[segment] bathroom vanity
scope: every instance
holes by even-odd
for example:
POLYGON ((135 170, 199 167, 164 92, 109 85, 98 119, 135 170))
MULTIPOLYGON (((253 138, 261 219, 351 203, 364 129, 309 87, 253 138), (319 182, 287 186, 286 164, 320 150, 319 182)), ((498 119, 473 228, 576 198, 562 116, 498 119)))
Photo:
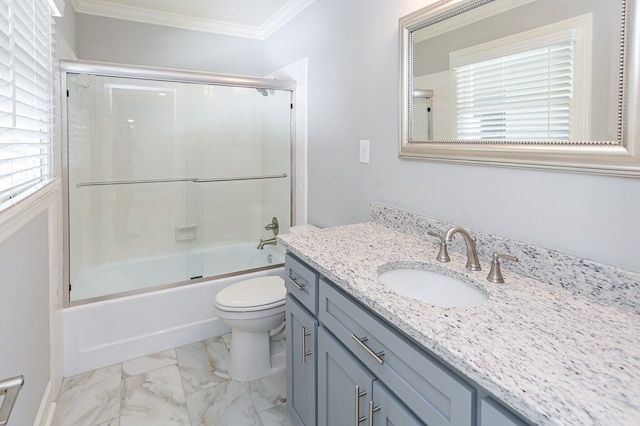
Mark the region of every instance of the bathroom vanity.
POLYGON ((356 424, 379 425, 442 425, 517 426, 526 424, 494 400, 481 388, 475 387, 375 314, 292 254, 286 257, 287 303, 288 404, 292 417, 302 426, 356 424))
MULTIPOLYGON (((640 373, 640 315, 633 307, 610 303, 559 284, 545 282, 516 273, 516 269, 503 268, 506 284, 486 282, 490 259, 482 249, 483 238, 477 238, 482 271, 466 271, 463 250, 452 250, 450 263, 435 262, 438 242, 401 232, 376 218, 371 222, 326 229, 303 235, 280 237, 286 248, 288 407, 297 424, 306 425, 462 425, 475 426, 633 424, 640 416, 640 385, 636 379, 640 373), (395 267, 411 265, 472 281, 490 296, 484 305, 466 308, 445 308, 403 296, 382 285, 378 274, 395 267)), ((618 277, 628 281, 621 284, 636 295, 639 283, 637 273, 618 277)), ((492 239, 501 248, 510 248, 523 257, 517 248, 492 239)), ((617 285, 601 279, 600 289, 617 285)))

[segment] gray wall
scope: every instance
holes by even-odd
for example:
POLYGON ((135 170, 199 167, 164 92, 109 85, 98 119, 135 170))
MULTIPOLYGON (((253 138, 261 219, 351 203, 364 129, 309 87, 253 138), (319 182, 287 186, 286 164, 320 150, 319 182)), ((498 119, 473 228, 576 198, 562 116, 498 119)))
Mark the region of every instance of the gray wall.
POLYGON ((0 244, 0 310, 2 317, 0 321, 0 380, 24 374, 24 385, 20 392, 9 421, 9 425, 33 425, 49 380, 49 264, 48 211, 44 211, 9 238, 0 244))
POLYGON ((228 73, 246 75, 263 75, 263 41, 228 36, 114 19, 78 13, 76 20, 77 30, 76 53, 79 59, 95 60, 138 65, 147 65, 221 73, 228 73))
POLYGON ((377 201, 419 212, 436 218, 599 261, 640 271, 640 228, 636 222, 640 207, 640 179, 606 177, 590 175, 400 160, 397 156, 398 132, 398 19, 414 10, 427 5, 429 1, 405 0, 391 2, 384 0, 318 0, 282 29, 267 40, 265 48, 265 70, 269 72, 302 57, 309 57, 309 221, 323 227, 368 220, 369 202, 377 201), (358 139, 371 139, 371 160, 369 166, 358 162, 358 139))
MULTIPOLYGON (((604 2, 600 0, 538 0, 465 26, 459 29, 416 43, 414 62, 415 76, 449 70, 449 52, 512 35, 589 13, 593 14, 593 29, 594 67, 602 66, 608 69, 611 60, 617 61, 619 38, 621 5, 617 2, 604 2), (537 13, 540 9, 545 13, 537 13)), ((617 64, 613 64, 613 68, 617 74, 617 64)))
POLYGON ((309 221, 322 227, 367 221, 370 202, 377 201, 419 212, 433 217, 598 261, 640 271, 639 243, 640 231, 636 217, 640 208, 640 179, 618 178, 589 175, 399 160, 397 156, 398 132, 398 18, 428 4, 431 0, 350 0, 317 0, 265 42, 237 39, 77 14, 77 53, 80 58, 225 72, 264 75, 307 56, 309 62, 309 165, 309 221), (368 165, 358 163, 358 144, 360 139, 371 140, 371 157, 368 165))
POLYGON ((65 7, 63 16, 54 18, 56 32, 63 37, 70 48, 74 51, 76 50, 76 13, 73 6, 69 0, 68 3, 65 7))

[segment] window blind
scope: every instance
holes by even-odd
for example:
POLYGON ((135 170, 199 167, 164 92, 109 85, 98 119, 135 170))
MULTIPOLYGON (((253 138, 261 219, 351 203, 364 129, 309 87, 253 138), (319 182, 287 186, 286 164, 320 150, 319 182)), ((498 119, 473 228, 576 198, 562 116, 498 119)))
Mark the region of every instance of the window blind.
POLYGON ((455 67, 457 122, 457 139, 468 140, 516 140, 567 141, 571 140, 571 124, 574 91, 573 68, 574 44, 572 40, 505 56, 455 67))
POLYGON ((52 20, 47 0, 0 0, 0 211, 44 185, 51 179, 52 167, 52 48, 52 20))

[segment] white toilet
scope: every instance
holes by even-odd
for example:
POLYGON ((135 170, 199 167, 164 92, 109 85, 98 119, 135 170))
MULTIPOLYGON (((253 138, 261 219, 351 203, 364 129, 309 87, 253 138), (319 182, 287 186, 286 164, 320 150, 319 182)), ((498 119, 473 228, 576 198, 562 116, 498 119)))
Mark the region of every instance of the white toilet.
POLYGON ((285 369, 286 364, 285 359, 284 333, 285 301, 286 291, 283 279, 278 276, 266 276, 237 282, 223 289, 217 293, 215 300, 216 313, 222 322, 232 329, 229 368, 229 374, 232 379, 239 381, 249 381, 264 377, 285 369))

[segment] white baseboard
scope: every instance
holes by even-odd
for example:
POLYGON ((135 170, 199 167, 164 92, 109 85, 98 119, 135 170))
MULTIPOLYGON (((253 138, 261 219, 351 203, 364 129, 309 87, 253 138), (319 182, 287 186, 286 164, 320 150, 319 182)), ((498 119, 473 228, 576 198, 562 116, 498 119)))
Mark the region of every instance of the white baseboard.
POLYGON ((54 413, 55 415, 56 404, 55 400, 56 396, 53 382, 49 381, 41 402, 37 415, 34 422, 34 426, 51 426, 53 421, 54 413))

